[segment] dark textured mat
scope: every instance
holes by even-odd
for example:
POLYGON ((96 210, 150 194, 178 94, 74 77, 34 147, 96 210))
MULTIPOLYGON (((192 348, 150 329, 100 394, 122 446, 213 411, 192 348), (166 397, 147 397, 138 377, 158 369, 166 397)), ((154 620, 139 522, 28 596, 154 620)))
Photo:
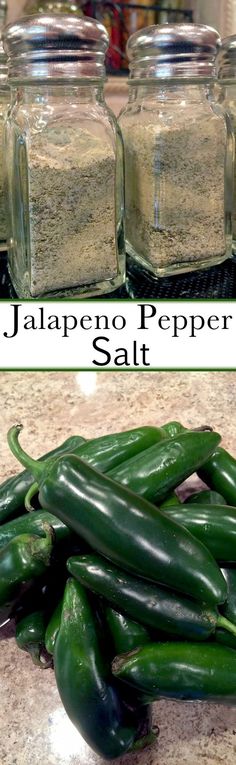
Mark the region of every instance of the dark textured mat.
MULTIPOLYGON (((142 282, 135 266, 128 265, 128 273, 129 289, 130 295, 136 299, 146 299, 150 300, 159 299, 229 299, 236 299, 236 262, 232 260, 228 260, 223 264, 204 271, 156 280, 151 280, 147 275, 142 275, 142 282)), ((16 298, 7 270, 5 254, 0 253, 0 299, 12 299, 16 298)), ((103 299, 128 298, 127 289, 123 288, 109 295, 105 295, 103 299)))

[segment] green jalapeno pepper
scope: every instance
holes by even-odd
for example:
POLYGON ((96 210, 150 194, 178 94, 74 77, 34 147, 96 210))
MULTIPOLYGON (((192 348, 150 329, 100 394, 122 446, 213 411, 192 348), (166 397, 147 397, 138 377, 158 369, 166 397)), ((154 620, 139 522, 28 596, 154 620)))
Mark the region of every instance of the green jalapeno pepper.
POLYGON ((168 589, 154 585, 132 576, 111 565, 101 557, 94 555, 79 556, 68 558, 67 567, 69 572, 85 586, 104 598, 114 607, 146 627, 152 628, 157 631, 162 630, 173 635, 177 635, 192 640, 207 640, 218 626, 227 629, 236 635, 236 626, 221 616, 216 608, 207 606, 172 592, 168 589))
POLYGON ((64 595, 60 627, 56 641, 54 653, 54 667, 57 686, 62 702, 69 717, 91 748, 101 756, 109 759, 120 756, 133 747, 136 731, 133 716, 125 707, 120 697, 116 686, 111 677, 109 667, 103 655, 99 639, 100 631, 97 626, 96 617, 91 608, 86 592, 79 583, 68 579, 64 595))
MULTIPOLYGON (((165 437, 162 429, 150 426, 141 427, 122 432, 99 437, 88 441, 79 436, 73 436, 69 438, 60 446, 56 449, 41 457, 41 461, 57 458, 61 455, 68 453, 72 453, 80 455, 80 457, 100 471, 105 472, 119 464, 123 461, 135 455, 140 451, 144 450, 165 437)), ((27 470, 9 479, 0 486, 0 524, 11 518, 24 512, 24 499, 32 483, 32 474, 27 470)))
POLYGON ((45 646, 48 653, 53 655, 54 653, 56 639, 60 628, 62 610, 63 600, 60 600, 52 614, 45 631, 45 646))
MULTIPOLYGON (((226 583, 222 574, 210 553, 201 543, 180 526, 169 519, 166 514, 112 479, 98 472, 74 455, 65 455, 52 464, 40 463, 29 457, 21 447, 17 438, 22 427, 16 426, 9 431, 9 444, 15 456, 30 469, 35 478, 40 484, 40 501, 43 506, 57 516, 99 552, 122 567, 147 579, 163 583, 199 600, 214 603, 224 602, 226 595, 226 583)), ((212 438, 215 434, 207 433, 205 437, 213 445, 212 438)), ((193 434, 201 438, 203 434, 193 434)))
POLYGON ((220 608, 221 613, 232 622, 236 625, 236 569, 234 568, 225 567, 221 569, 227 583, 227 598, 224 604, 220 608))
POLYGON ((200 646, 195 643, 184 643, 153 643, 136 650, 129 654, 115 658, 112 665, 114 675, 140 693, 147 702, 154 701, 159 697, 175 699, 186 701, 201 700, 212 701, 216 703, 229 703, 236 704, 236 652, 230 648, 213 643, 204 643, 200 646))
POLYGON ((235 650, 236 650, 236 636, 228 632, 221 628, 217 628, 215 634, 214 639, 215 637, 216 642, 220 643, 226 646, 235 650))
POLYGON ((77 452, 78 456, 91 466, 103 473, 115 468, 125 461, 148 449, 153 445, 165 439, 165 435, 161 428, 150 426, 142 426, 142 427, 122 432, 104 436, 86 442, 77 452))
POLYGON ((193 504, 226 505, 227 503, 222 495, 215 491, 203 490, 192 494, 186 499, 184 504, 193 504))
POLYGON ((29 653, 34 664, 44 669, 50 667, 53 661, 45 656, 45 632, 46 626, 45 619, 45 615, 42 610, 38 610, 26 615, 19 620, 16 625, 16 631, 15 635, 17 644, 19 648, 29 653))
POLYGON ((125 616, 112 608, 107 606, 105 610, 105 618, 109 633, 112 639, 113 649, 113 655, 115 655, 129 651, 146 644, 151 641, 151 639, 147 629, 141 624, 130 619, 127 615, 125 616))
POLYGON ((22 516, 12 520, 7 523, 0 526, 0 549, 2 548, 16 536, 23 534, 30 534, 43 535, 43 524, 47 523, 53 528, 55 535, 55 542, 57 545, 73 538, 72 531, 55 516, 45 511, 38 511, 34 513, 27 513, 22 516))
MULTIPOLYGON (((0 524, 4 523, 9 520, 25 513, 24 500, 27 493, 32 483, 32 476, 29 470, 25 470, 20 473, 5 480, 0 486, 0 524)), ((61 454, 75 452, 86 440, 79 436, 74 436, 69 438, 60 446, 44 455, 39 459, 43 461, 46 459, 60 456, 61 454)))
POLYGON ((49 566, 52 550, 52 536, 47 532, 44 538, 26 534, 13 538, 0 552, 0 606, 4 605, 12 601, 18 593, 19 587, 22 583, 43 575, 49 566))
POLYGON ((209 459, 198 471, 199 476, 211 489, 220 493, 229 505, 236 506, 236 461, 234 457, 222 447, 218 447, 209 459))
POLYGON ((213 430, 211 426, 205 425, 189 429, 182 425, 180 422, 176 421, 171 421, 161 426, 163 427, 162 428, 166 434, 170 437, 174 437, 188 430, 191 430, 191 432, 199 432, 210 431, 210 432, 213 430))
POLYGON ((226 563, 236 562, 236 508, 225 505, 222 506, 189 504, 165 508, 164 512, 170 519, 181 525, 185 528, 208 548, 216 560, 226 563))
POLYGON ((165 507, 170 507, 174 505, 176 508, 176 505, 181 504, 181 502, 178 496, 175 492, 172 492, 171 494, 167 496, 166 500, 160 503, 159 508, 162 509, 167 508, 165 507))
POLYGON ((128 487, 144 498, 155 503, 163 502, 172 490, 176 488, 179 484, 195 472, 205 459, 204 454, 208 451, 214 450, 214 443, 219 442, 220 436, 211 432, 193 432, 187 431, 175 437, 162 441, 146 450, 144 454, 139 454, 112 470, 108 472, 109 477, 128 487))
POLYGON ((162 428, 165 433, 167 437, 175 437, 184 432, 187 430, 180 422, 176 421, 170 421, 161 426, 163 427, 162 428))

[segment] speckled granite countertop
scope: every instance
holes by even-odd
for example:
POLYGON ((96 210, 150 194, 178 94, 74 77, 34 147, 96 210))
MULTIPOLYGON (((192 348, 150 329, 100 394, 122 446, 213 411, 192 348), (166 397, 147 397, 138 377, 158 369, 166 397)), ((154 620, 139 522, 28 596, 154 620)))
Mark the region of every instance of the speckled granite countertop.
MULTIPOLYGON (((90 373, 4 373, 0 374, 1 407, 0 412, 0 480, 18 470, 17 463, 10 454, 5 439, 8 426, 20 420, 25 428, 21 443, 28 447, 36 458, 42 451, 49 450, 68 436, 78 432, 88 437, 149 423, 160 424, 169 419, 179 418, 187 425, 211 424, 225 434, 224 445, 236 452, 236 373, 112 373, 108 372, 90 373)), ((101 765, 106 765, 85 744, 64 713, 57 691, 52 670, 43 671, 34 667, 29 657, 15 647, 14 640, 6 630, 1 630, 0 651, 0 765, 101 765)), ((154 706, 154 721, 160 726, 160 735, 155 746, 141 754, 123 757, 122 765, 221 765, 236 765, 236 708, 202 704, 180 704, 162 701, 154 706)))

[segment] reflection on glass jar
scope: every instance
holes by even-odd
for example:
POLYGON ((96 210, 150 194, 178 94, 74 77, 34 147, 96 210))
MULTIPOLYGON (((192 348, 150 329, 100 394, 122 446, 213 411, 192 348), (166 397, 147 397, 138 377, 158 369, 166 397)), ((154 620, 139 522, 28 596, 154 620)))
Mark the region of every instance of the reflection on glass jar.
POLYGON ((123 149, 121 135, 115 119, 106 106, 103 95, 104 57, 109 37, 100 23, 87 19, 75 20, 68 17, 52 17, 31 17, 7 29, 5 36, 5 46, 11 57, 9 78, 16 91, 7 123, 8 182, 11 216, 11 235, 9 247, 9 270, 18 297, 33 297, 75 295, 90 296, 112 291, 124 282, 123 186, 123 149), (38 35, 47 49, 42 64, 35 63, 33 52, 38 40, 38 35), (15 53, 16 49, 28 49, 22 66, 15 53), (55 36, 55 18, 58 44, 50 51, 51 34, 55 36))
MULTIPOLYGON (((217 67, 219 81, 222 87, 221 88, 218 95, 219 101, 224 107, 229 114, 232 122, 235 137, 236 139, 236 36, 231 36, 222 40, 222 46, 217 57, 216 63, 217 67)), ((235 163, 234 192, 233 221, 233 254, 236 255, 236 161, 235 163)), ((236 147, 236 140, 235 142, 235 149, 236 147)))
POLYGON ((7 6, 7 1, 5 0, 0 0, 0 33, 6 22, 7 6))
POLYGON ((209 28, 192 25, 169 25, 145 30, 131 37, 128 44, 128 52, 130 60, 130 92, 128 105, 122 111, 119 120, 124 139, 126 167, 126 224, 127 252, 155 277, 201 269, 219 263, 231 255, 232 231, 233 135, 224 110, 214 101, 214 61, 219 40, 218 34, 209 28))
POLYGON ((0 43, 0 251, 6 250, 7 232, 7 210, 6 199, 5 176, 5 162, 4 133, 4 128, 7 111, 9 105, 10 93, 7 81, 7 72, 6 59, 1 40, 0 43))

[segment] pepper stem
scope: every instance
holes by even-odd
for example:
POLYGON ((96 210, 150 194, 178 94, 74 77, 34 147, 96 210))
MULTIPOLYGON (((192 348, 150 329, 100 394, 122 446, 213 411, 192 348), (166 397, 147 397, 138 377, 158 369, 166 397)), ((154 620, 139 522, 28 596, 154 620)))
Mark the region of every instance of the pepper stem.
POLYGON ((38 536, 32 538, 31 552, 32 556, 36 556, 38 560, 40 558, 44 561, 45 565, 50 565, 51 555, 52 555, 53 545, 55 541, 55 532, 53 528, 49 523, 45 522, 46 523, 42 523, 42 528, 45 534, 43 538, 38 536))
POLYGON ((232 634, 236 637, 236 625, 235 625, 226 618, 222 616, 219 616, 217 620, 217 627, 220 627, 226 630, 232 634))
POLYGON ((52 657, 47 656, 43 649, 43 647, 39 644, 31 646, 28 648, 30 655, 33 662, 36 666, 40 666, 42 669, 46 669, 52 667, 52 657))
POLYGON ((39 493, 38 492, 39 488, 38 483, 34 482, 29 488, 24 501, 25 507, 28 512, 35 512, 35 509, 31 503, 31 501, 35 495, 39 493))
POLYGON ((213 432, 213 426, 203 425, 192 429, 194 432, 213 432))
POLYGON ((27 469, 29 469, 36 481, 40 482, 45 474, 45 463, 47 463, 47 459, 42 463, 30 457, 24 450, 19 443, 18 437, 23 428, 23 425, 13 425, 9 430, 7 436, 8 444, 13 454, 23 466, 27 469))
POLYGON ((148 734, 136 740, 132 746, 129 751, 132 752, 141 751, 146 748, 150 746, 155 742, 158 734, 158 730, 156 733, 153 729, 148 734))

